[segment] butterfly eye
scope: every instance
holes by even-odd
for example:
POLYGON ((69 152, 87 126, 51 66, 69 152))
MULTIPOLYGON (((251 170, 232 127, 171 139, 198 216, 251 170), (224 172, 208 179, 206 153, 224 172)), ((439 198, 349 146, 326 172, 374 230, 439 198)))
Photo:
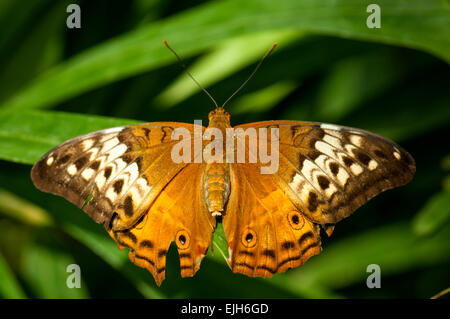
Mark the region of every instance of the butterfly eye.
POLYGON ((187 231, 183 230, 181 230, 177 233, 176 238, 176 243, 178 248, 181 249, 186 249, 189 247, 190 243, 190 237, 187 231))
POLYGON ((304 220, 300 213, 296 211, 291 211, 288 215, 288 220, 292 228, 298 230, 302 228, 304 224, 304 220))
POLYGON ((250 229, 246 229, 243 234, 241 240, 243 245, 248 248, 255 246, 257 239, 256 233, 252 230, 250 229))

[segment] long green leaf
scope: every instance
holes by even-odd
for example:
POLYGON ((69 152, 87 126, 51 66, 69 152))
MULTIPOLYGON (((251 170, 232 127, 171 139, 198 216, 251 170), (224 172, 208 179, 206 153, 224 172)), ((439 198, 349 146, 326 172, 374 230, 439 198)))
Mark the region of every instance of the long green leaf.
POLYGON ((0 212, 11 217, 12 218, 23 222, 31 225, 40 226, 48 226, 52 225, 53 221, 46 211, 34 205, 28 201, 0 188, 0 212))
MULTIPOLYGON (((4 100, 16 90, 22 87, 40 73, 58 61, 62 52, 60 38, 64 30, 59 27, 65 22, 65 18, 61 14, 67 5, 66 1, 61 1, 45 14, 33 27, 32 31, 27 33, 25 38, 21 40, 18 46, 10 57, 0 62, 5 64, 0 70, 0 83, 2 83, 0 90, 0 101, 4 100)), ((27 11, 22 8, 20 10, 27 11)))
MULTIPOLYGON (((428 56, 425 57, 419 56, 416 61, 405 63, 401 52, 398 48, 386 47, 376 50, 371 50, 366 53, 344 59, 333 65, 329 75, 325 77, 317 98, 317 105, 315 111, 322 121, 336 121, 340 119, 373 98, 385 93, 400 82, 405 80, 412 73, 430 64, 430 60, 434 61, 428 56)), ((411 54, 413 58, 416 55, 411 54)))
POLYGON ((127 249, 120 251, 114 241, 104 233, 103 235, 93 232, 74 224, 66 223, 63 227, 65 231, 80 242, 90 248, 93 252, 99 256, 106 262, 114 268, 122 272, 127 279, 131 281, 144 297, 149 298, 164 298, 164 294, 158 290, 150 275, 144 281, 137 273, 137 269, 131 269, 125 266, 129 263, 127 256, 127 249))
POLYGON ((26 295, 21 287, 14 274, 8 265, 2 254, 0 252, 0 296, 4 298, 18 299, 19 298, 26 298, 26 295))
MULTIPOLYGON (((157 290, 154 283, 148 275, 147 280, 143 280, 129 268, 123 266, 129 263, 126 250, 119 251, 115 242, 104 233, 93 231, 97 228, 92 228, 83 227, 66 217, 63 221, 60 226, 66 233, 87 247, 113 268, 124 273, 125 277, 129 279, 146 298, 161 298, 165 296, 157 290)), ((37 279, 33 279, 35 270, 30 266, 24 265, 25 274, 33 283, 35 291, 39 297, 51 297, 55 298, 66 297, 83 297, 83 294, 80 295, 74 294, 65 287, 61 287, 61 277, 68 277, 61 269, 62 262, 55 266, 59 259, 65 261, 70 259, 70 256, 66 255, 60 250, 50 249, 47 245, 37 244, 25 251, 27 261, 31 260, 35 260, 37 264, 43 267, 49 267, 57 271, 58 276, 50 275, 55 281, 51 284, 55 287, 44 287, 44 284, 37 279), (39 253, 48 256, 53 256, 54 261, 50 262, 48 258, 34 254, 33 250, 42 251, 39 253)), ((44 227, 50 225, 50 213, 36 205, 29 202, 13 194, 0 190, 0 208, 0 212, 24 223, 33 226, 44 227)), ((13 280, 6 267, 0 259, 0 293, 15 299, 14 291, 17 291, 17 297, 21 296, 20 291, 14 284, 13 280), (5 285, 3 293, 2 288, 3 282, 2 277, 4 278, 5 285)), ((80 210, 79 214, 84 214, 80 210)))
POLYGON ((299 269, 280 279, 285 285, 295 290, 297 285, 313 286, 317 285, 332 288, 341 288, 357 282, 364 282, 369 274, 366 270, 369 264, 376 264, 380 266, 382 278, 386 278, 386 275, 410 270, 432 264, 449 262, 450 258, 449 232, 444 230, 434 236, 425 239, 415 236, 408 223, 400 223, 379 228, 353 236, 325 246, 321 255, 314 257, 299 269))
POLYGON ((62 142, 71 138, 94 131, 107 128, 137 123, 137 121, 121 119, 115 119, 98 116, 88 115, 73 114, 58 112, 28 111, 26 112, 0 112, 0 159, 12 161, 27 164, 32 164, 48 151, 62 142))
POLYGON ((429 235, 436 231, 447 224, 450 220, 450 190, 443 190, 443 191, 431 197, 425 205, 415 217, 413 221, 413 228, 415 233, 419 235, 429 235))
MULTIPOLYGON (((261 34, 253 34, 240 37, 229 40, 219 45, 211 52, 201 58, 194 64, 189 66, 189 72, 195 75, 195 78, 200 79, 202 86, 206 87, 219 81, 259 59, 270 48, 271 42, 276 40, 281 46, 285 46, 300 37, 302 33, 290 31, 265 32, 261 34)), ((191 79, 183 74, 156 98, 155 103, 163 107, 170 107, 182 101, 200 90, 200 88, 192 83, 191 79)), ((236 83, 236 88, 242 83, 236 83)), ((216 101, 220 103, 225 101, 216 101)))
POLYGON ((80 287, 70 287, 67 283, 68 277, 72 274, 67 266, 76 264, 69 251, 64 250, 53 242, 50 243, 45 241, 35 240, 27 246, 23 253, 22 272, 28 283, 31 284, 31 289, 36 296, 42 298, 88 298, 88 291, 82 275, 82 270, 80 275, 80 287))
POLYGON ((86 51, 68 61, 61 64, 39 77, 25 89, 4 103, 2 107, 15 108, 49 107, 77 95, 103 85, 162 66, 174 59, 161 43, 162 38, 168 40, 185 57, 193 55, 225 39, 263 31, 286 29, 303 31, 392 44, 425 50, 450 61, 450 33, 441 31, 447 29, 450 21, 448 2, 436 0, 381 0, 377 2, 381 8, 382 27, 378 29, 369 29, 366 24, 368 14, 366 8, 370 1, 352 0, 339 1, 329 0, 300 0, 296 1, 284 0, 251 0, 243 2, 238 0, 209 3, 159 22, 148 25, 86 51))

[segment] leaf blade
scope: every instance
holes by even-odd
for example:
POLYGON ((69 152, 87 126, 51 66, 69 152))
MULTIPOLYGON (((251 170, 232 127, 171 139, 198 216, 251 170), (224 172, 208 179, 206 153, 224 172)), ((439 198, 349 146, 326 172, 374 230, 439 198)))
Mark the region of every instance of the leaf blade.
POLYGON ((449 24, 449 8, 444 2, 436 0, 415 0, 394 2, 386 0, 380 0, 379 4, 383 9, 383 27, 379 29, 369 29, 365 23, 367 18, 366 7, 358 0, 347 0, 344 5, 337 6, 334 0, 325 0, 320 3, 312 0, 293 1, 249 0, 244 6, 241 1, 234 0, 223 2, 214 2, 138 29, 113 40, 101 44, 55 67, 39 77, 26 88, 5 102, 2 107, 15 109, 49 107, 82 93, 112 82, 168 64, 173 59, 160 42, 164 37, 176 47, 180 48, 179 53, 185 57, 198 53, 222 40, 251 33, 281 29, 285 28, 290 29, 404 46, 428 51, 450 62, 450 34, 439 31, 449 24))
POLYGON ((34 164, 41 156, 54 147, 68 139, 97 130, 113 127, 139 123, 138 121, 123 119, 116 119, 99 116, 66 113, 60 112, 50 112, 32 110, 24 112, 0 112, 0 159, 26 164, 34 164))

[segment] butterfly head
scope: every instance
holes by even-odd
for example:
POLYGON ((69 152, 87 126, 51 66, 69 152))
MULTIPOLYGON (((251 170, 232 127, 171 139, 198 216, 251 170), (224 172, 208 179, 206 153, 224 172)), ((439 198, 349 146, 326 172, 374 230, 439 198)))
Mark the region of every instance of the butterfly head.
POLYGON ((222 127, 220 126, 230 127, 230 113, 226 111, 223 107, 218 107, 209 113, 208 117, 209 121, 209 126, 212 127, 222 127))

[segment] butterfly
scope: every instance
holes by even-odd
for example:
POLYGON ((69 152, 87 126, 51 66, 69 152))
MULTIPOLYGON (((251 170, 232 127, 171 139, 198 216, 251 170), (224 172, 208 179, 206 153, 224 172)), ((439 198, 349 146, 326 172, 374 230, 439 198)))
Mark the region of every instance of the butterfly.
POLYGON ((253 136, 261 148, 267 150, 276 145, 277 165, 275 172, 263 173, 262 168, 267 167, 250 143, 250 135, 230 134, 226 139, 233 147, 219 156, 225 161, 202 159, 206 149, 216 140, 216 145, 225 145, 225 139, 204 139, 211 128, 226 134, 231 128, 230 115, 224 108, 216 106, 209 114, 209 123, 207 127, 195 124, 168 122, 157 122, 119 127, 94 132, 66 141, 43 156, 32 168, 31 177, 34 184, 40 190, 62 196, 82 209, 97 223, 101 223, 120 248, 129 248, 129 258, 133 263, 150 271, 159 286, 164 279, 167 251, 174 241, 179 254, 181 275, 185 277, 194 275, 212 243, 212 237, 218 218, 222 221, 228 245, 228 264, 233 272, 253 276, 271 277, 288 269, 299 267, 311 257, 321 252, 320 227, 331 237, 336 223, 352 214, 357 209, 380 192, 409 183, 415 172, 415 161, 404 149, 384 137, 359 129, 323 123, 284 120, 256 122, 233 127, 243 132, 256 132, 253 136), (175 137, 180 130, 186 134, 185 146, 193 146, 189 152, 182 150, 186 160, 174 160, 174 149, 181 141, 175 137), (235 155, 241 150, 245 161, 237 161, 235 155), (264 130, 275 131, 276 135, 264 134, 264 130), (194 137, 199 132, 200 140, 194 137))

